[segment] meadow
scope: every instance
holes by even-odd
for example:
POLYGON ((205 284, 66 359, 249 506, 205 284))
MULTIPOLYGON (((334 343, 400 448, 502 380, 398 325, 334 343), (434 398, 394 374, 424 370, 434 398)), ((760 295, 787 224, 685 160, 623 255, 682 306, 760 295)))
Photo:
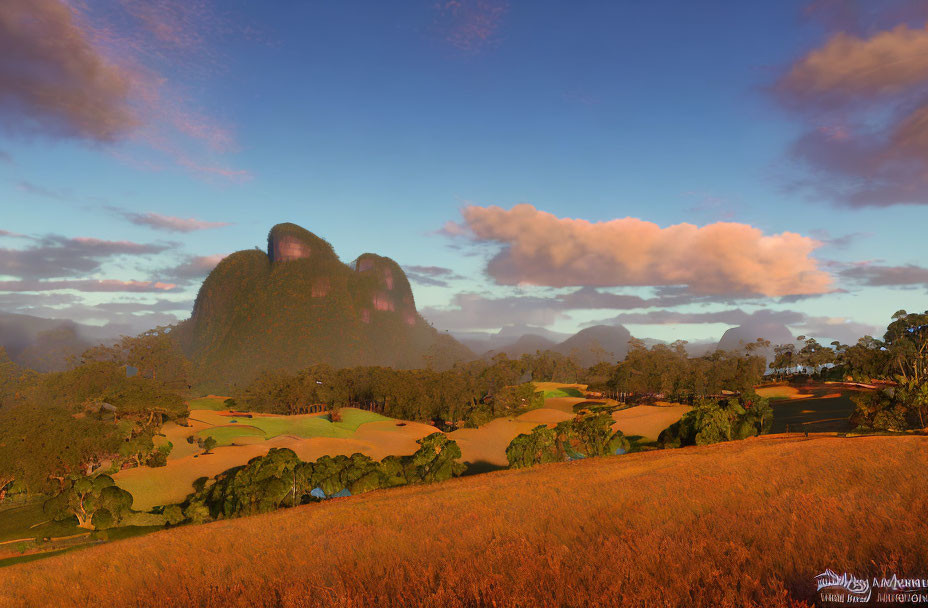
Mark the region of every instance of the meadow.
MULTIPOLYGON (((395 420, 369 411, 353 408, 342 408, 340 421, 333 423, 325 413, 290 416, 233 413, 210 408, 191 410, 187 428, 170 422, 163 430, 164 439, 174 445, 164 467, 142 467, 126 469, 113 475, 117 485, 133 494, 133 509, 144 510, 181 501, 193 490, 192 484, 199 477, 212 476, 234 467, 246 464, 252 458, 266 454, 272 447, 293 449, 304 460, 311 461, 325 455, 362 453, 379 460, 389 455, 406 455, 414 453, 418 447, 415 441, 438 430, 429 425, 395 420), (217 440, 217 447, 208 454, 186 438, 191 435, 201 438, 212 436, 217 440)), ((204 399, 190 401, 191 408, 202 405, 204 399)), ((205 398, 213 402, 223 398, 205 398)))
POLYGON ((253 517, 178 528, 0 569, 0 605, 77 607, 90 605, 295 607, 302 606, 694 606, 811 607, 815 599, 815 576, 828 568, 864 576, 922 576, 928 569, 928 496, 924 491, 924 471, 928 469, 928 440, 923 437, 764 437, 735 442, 551 464, 461 478, 440 484, 378 491, 253 517))

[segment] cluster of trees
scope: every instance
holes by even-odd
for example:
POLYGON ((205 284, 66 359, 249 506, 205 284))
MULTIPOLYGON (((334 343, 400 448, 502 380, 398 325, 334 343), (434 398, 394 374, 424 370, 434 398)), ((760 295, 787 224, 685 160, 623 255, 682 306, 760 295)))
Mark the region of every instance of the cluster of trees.
POLYGON ((302 462, 291 449, 273 448, 265 456, 254 458, 246 465, 228 470, 212 479, 202 478, 195 483, 195 492, 182 504, 164 509, 165 518, 172 523, 188 520, 195 522, 267 512, 280 508, 293 506, 345 493, 356 494, 382 488, 442 481, 463 473, 465 466, 458 461, 462 453, 456 443, 442 433, 434 433, 419 440, 420 448, 411 456, 389 456, 378 463, 360 452, 351 456, 324 456, 314 462, 302 462))
POLYGON ((0 352, 0 500, 11 494, 49 494, 59 490, 71 475, 87 475, 102 468, 112 472, 127 466, 160 465, 165 463, 170 444, 155 446, 155 439, 163 422, 170 419, 184 421, 189 413, 183 395, 187 387, 189 364, 169 337, 170 329, 160 328, 134 338, 125 338, 113 346, 92 348, 85 353, 77 366, 63 372, 41 373, 19 368, 0 352))
POLYGON ((680 420, 660 433, 658 440, 665 447, 676 447, 711 444, 724 441, 739 440, 769 432, 773 421, 773 412, 767 399, 758 396, 752 392, 735 397, 720 399, 700 399, 694 405, 680 420))
POLYGON ((259 376, 234 398, 235 406, 246 410, 284 414, 307 413, 312 406, 321 404, 331 408, 351 406, 374 410, 393 417, 418 420, 465 421, 474 426, 511 412, 541 404, 531 384, 522 381, 532 377, 536 361, 549 359, 546 354, 515 359, 498 356, 488 363, 480 361, 459 365, 449 370, 439 371, 427 369, 403 370, 380 367, 362 367, 335 369, 327 365, 317 365, 293 374, 282 372, 267 372, 259 376))
POLYGON ((629 351, 625 359, 614 367, 611 375, 605 384, 612 391, 642 395, 662 395, 669 400, 685 403, 691 403, 703 397, 722 394, 723 390, 736 392, 749 391, 763 379, 767 361, 759 352, 769 347, 769 342, 762 340, 746 345, 745 353, 726 351, 715 351, 700 357, 689 357, 685 348, 686 342, 681 340, 668 345, 657 344, 648 349, 641 340, 633 339, 629 343, 629 351))
POLYGON ((887 381, 891 384, 878 390, 858 393, 853 398, 857 407, 851 418, 852 424, 861 429, 896 431, 928 427, 928 313, 909 313, 902 309, 893 315, 882 340, 866 335, 853 345, 832 342, 830 347, 821 345, 814 338, 798 337, 803 344, 798 349, 792 344, 775 346, 775 359, 770 365, 777 375, 805 374, 843 380, 849 379, 860 382, 887 381))
POLYGON ((512 440, 506 450, 506 455, 511 468, 521 468, 543 463, 556 462, 579 458, 629 452, 631 444, 621 431, 611 432, 613 420, 609 412, 599 412, 579 415, 572 420, 564 421, 551 428, 544 425, 537 426, 529 433, 519 435, 512 440))
POLYGON ((897 431, 915 428, 928 428, 928 313, 911 313, 901 310, 894 315, 881 342, 876 342, 870 360, 879 360, 892 374, 894 385, 885 387, 877 391, 860 393, 853 397, 857 407, 850 421, 860 428, 891 431, 897 431))

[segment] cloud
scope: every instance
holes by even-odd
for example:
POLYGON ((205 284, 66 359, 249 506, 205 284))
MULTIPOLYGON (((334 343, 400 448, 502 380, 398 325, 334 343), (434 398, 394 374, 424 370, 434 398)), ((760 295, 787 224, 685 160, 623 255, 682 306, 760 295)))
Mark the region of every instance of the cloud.
POLYGON ((818 240, 822 242, 823 246, 832 246, 841 249, 845 249, 860 239, 867 238, 874 236, 872 232, 855 232, 833 237, 827 230, 821 229, 812 231, 809 233, 818 240))
POLYGON ((71 280, 41 280, 0 281, 0 291, 28 292, 70 289, 84 292, 161 292, 177 290, 177 284, 157 281, 147 281, 104 279, 73 279, 71 280))
POLYGON ((680 312, 668 310, 658 310, 636 313, 623 313, 609 318, 583 324, 591 326, 605 324, 663 325, 719 323, 729 325, 740 325, 761 319, 766 323, 794 324, 804 321, 807 317, 802 313, 787 310, 777 311, 765 309, 749 313, 739 308, 705 312, 680 312))
POLYGON ((498 0, 440 0, 435 6, 435 27, 445 42, 460 52, 471 54, 475 54, 498 43, 498 33, 504 16, 508 9, 508 3, 498 0))
POLYGON ((419 310, 420 314, 441 329, 456 330, 496 329, 509 324, 526 324, 540 326, 551 325, 565 314, 556 301, 550 298, 521 296, 494 298, 487 298, 477 293, 461 293, 454 296, 450 308, 426 307, 419 310))
POLYGON ((928 287, 928 269, 917 265, 911 264, 899 266, 890 266, 868 263, 859 263, 838 272, 842 277, 866 286, 882 287, 905 286, 923 286, 928 287))
POLYGON ((494 329, 511 325, 527 325, 542 326, 551 324, 567 316, 568 312, 574 310, 626 310, 664 306, 674 306, 706 301, 701 298, 675 293, 648 298, 627 294, 616 294, 589 287, 584 287, 571 292, 547 296, 515 295, 492 298, 469 292, 454 295, 450 307, 428 307, 420 310, 421 314, 442 329, 463 330, 477 330, 494 329))
POLYGON ((7 129, 39 131, 55 135, 83 138, 99 141, 115 141, 140 124, 128 102, 133 77, 122 68, 109 62, 95 49, 73 10, 58 0, 5 0, 0 7, 0 64, 0 120, 7 129))
POLYGON ((689 224, 680 224, 662 228, 655 224, 634 218, 597 222, 557 217, 521 203, 508 211, 499 207, 466 206, 462 211, 465 225, 475 241, 500 243, 503 249, 488 263, 487 273, 500 284, 529 284, 553 286, 638 286, 685 285, 691 293, 707 295, 755 295, 776 296, 825 293, 830 290, 831 279, 810 255, 821 244, 814 239, 789 232, 766 236, 757 228, 744 224, 722 222, 699 227, 689 224))
POLYGON ((201 220, 194 218, 183 218, 163 215, 151 212, 145 213, 138 213, 122 211, 120 213, 129 221, 134 224, 145 226, 158 230, 173 232, 189 233, 195 231, 217 228, 232 225, 227 222, 212 222, 201 220))
MULTIPOLYGON (((227 167, 211 159, 236 148, 232 130, 211 112, 199 110, 188 92, 207 83, 216 57, 210 42, 220 34, 241 33, 225 26, 229 24, 209 0, 117 0, 94 2, 59 0, 5 0, 0 7, 0 87, 0 126, 17 133, 78 139, 107 144, 126 141, 144 144, 131 152, 113 147, 107 148, 117 159, 129 154, 159 157, 199 175, 237 180, 250 178, 248 171, 227 167)), ((149 158, 127 158, 132 165, 156 167, 161 164, 149 158)))
POLYGON ((424 266, 410 265, 404 267, 407 277, 411 281, 421 285, 445 287, 449 287, 449 281, 459 280, 464 278, 452 270, 448 268, 433 266, 424 266))
MULTIPOLYGON (((790 147, 790 155, 799 162, 805 174, 791 183, 790 188, 849 207, 884 206, 899 204, 928 204, 928 29, 898 22, 894 27, 866 33, 835 32, 821 45, 795 61, 773 87, 783 105, 804 119, 807 129, 790 147)), ((923 2, 921 24, 928 14, 923 2)), ((901 10, 898 14, 900 19, 912 11, 901 10)), ((855 21, 860 22, 860 13, 855 11, 855 21)))
POLYGON ((179 283, 189 283, 206 277, 227 254, 216 254, 205 256, 189 256, 179 265, 164 270, 159 273, 179 283))
POLYGON ((12 156, 8 153, 0 149, 0 163, 9 164, 14 164, 14 160, 12 156))
POLYGON ((128 241, 111 241, 92 238, 69 238, 57 235, 47 235, 40 238, 31 239, 33 243, 30 247, 19 249, 0 248, 0 276, 6 275, 29 281, 30 280, 81 276, 99 271, 104 262, 122 256, 148 256, 162 252, 170 248, 171 244, 145 244, 128 241))
POLYGON ((73 197, 70 192, 63 190, 56 190, 47 188, 30 182, 25 180, 20 180, 16 185, 19 190, 28 194, 44 198, 60 201, 72 201, 73 197))

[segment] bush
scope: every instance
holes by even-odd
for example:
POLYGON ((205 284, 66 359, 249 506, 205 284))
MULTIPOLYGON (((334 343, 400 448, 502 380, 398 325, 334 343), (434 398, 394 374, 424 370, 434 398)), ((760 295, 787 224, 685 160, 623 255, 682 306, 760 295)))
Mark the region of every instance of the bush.
POLYGON ((596 413, 576 416, 573 420, 561 422, 553 430, 544 425, 537 426, 529 433, 516 436, 505 451, 511 468, 521 468, 543 463, 626 452, 630 450, 631 444, 620 431, 611 432, 612 418, 608 413, 596 413))
POLYGON ((754 394, 746 394, 739 398, 732 398, 719 400, 709 399, 700 400, 680 420, 661 432, 658 440, 665 448, 698 445, 705 445, 725 441, 743 439, 769 432, 773 418, 772 411, 767 400, 754 394))

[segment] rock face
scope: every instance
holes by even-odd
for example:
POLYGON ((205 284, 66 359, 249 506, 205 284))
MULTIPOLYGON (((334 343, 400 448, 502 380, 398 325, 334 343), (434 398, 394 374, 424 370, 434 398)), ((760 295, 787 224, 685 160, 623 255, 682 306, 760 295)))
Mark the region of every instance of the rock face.
POLYGON ((449 336, 440 334, 418 315, 412 291, 404 272, 393 260, 367 252, 348 265, 341 263, 330 244, 295 224, 278 224, 268 234, 267 254, 257 249, 237 252, 225 258, 206 278, 197 297, 191 318, 178 328, 178 337, 207 384, 219 389, 247 383, 264 370, 296 371, 320 362, 339 367, 374 365, 408 368, 424 366, 424 356, 440 367, 473 355, 449 336))

